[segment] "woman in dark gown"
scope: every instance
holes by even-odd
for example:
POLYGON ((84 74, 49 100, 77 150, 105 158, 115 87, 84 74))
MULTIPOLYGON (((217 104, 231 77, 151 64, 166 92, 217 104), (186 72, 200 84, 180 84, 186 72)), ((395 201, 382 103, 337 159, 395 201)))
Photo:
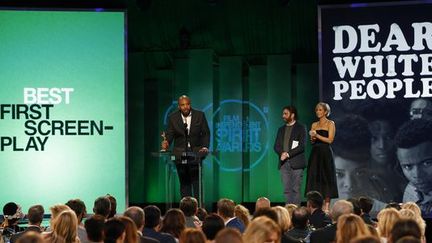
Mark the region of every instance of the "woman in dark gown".
POLYGON ((330 198, 338 198, 338 192, 335 167, 333 157, 333 153, 330 145, 333 141, 335 134, 335 130, 336 130, 334 121, 328 119, 330 112, 330 108, 328 104, 321 102, 316 105, 315 111, 318 121, 313 123, 309 132, 313 146, 310 156, 307 169, 307 174, 306 193, 310 191, 319 191, 325 199, 324 210, 329 210, 329 206, 330 198))

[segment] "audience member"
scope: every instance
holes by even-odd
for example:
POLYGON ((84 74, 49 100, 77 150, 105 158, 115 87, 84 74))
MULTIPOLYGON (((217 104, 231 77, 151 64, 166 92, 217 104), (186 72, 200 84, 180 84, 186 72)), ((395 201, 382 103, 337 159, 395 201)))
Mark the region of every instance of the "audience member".
POLYGON ((353 213, 356 215, 361 216, 361 209, 357 198, 348 198, 347 201, 351 202, 353 206, 353 213))
POLYGON ((206 238, 204 234, 201 230, 192 228, 187 228, 182 232, 180 236, 179 243, 206 243, 206 238))
POLYGON ((4 220, 0 227, 3 229, 2 233, 3 237, 4 237, 8 240, 11 235, 19 232, 20 230, 19 226, 18 225, 18 220, 22 218, 24 215, 21 210, 21 207, 17 204, 13 202, 8 202, 10 203, 5 204, 3 208, 3 212, 4 220))
POLYGON ((242 205, 241 204, 237 204, 234 209, 234 213, 235 217, 239 218, 243 223, 245 226, 246 228, 248 225, 250 220, 250 216, 251 217, 248 209, 242 205))
POLYGON ((116 210, 117 204, 116 198, 113 196, 109 194, 107 194, 106 197, 110 202, 110 212, 108 216, 108 218, 112 218, 113 217, 117 214, 116 210))
POLYGON ((406 202, 402 204, 401 208, 404 209, 408 209, 412 210, 415 214, 416 217, 420 217, 420 219, 422 215, 421 214, 421 210, 419 206, 414 202, 406 202))
POLYGON ((294 209, 298 207, 297 205, 293 204, 286 204, 285 207, 288 211, 291 219, 292 213, 294 210, 294 209))
POLYGON ((353 205, 349 202, 345 200, 339 200, 334 203, 334 204, 332 208, 331 207, 330 215, 332 219, 332 224, 328 226, 321 229, 319 229, 311 233, 310 238, 310 242, 313 243, 327 243, 334 242, 336 238, 337 223, 340 216, 353 213, 353 205))
POLYGON ((247 243, 256 243, 271 242, 280 243, 281 239, 281 232, 279 226, 272 220, 267 217, 263 216, 264 217, 258 217, 252 220, 245 232, 243 236, 243 241, 247 243))
POLYGON ((124 211, 124 216, 130 218, 134 223, 137 229, 138 236, 141 243, 152 243, 159 242, 158 240, 143 235, 143 231, 145 222, 145 217, 144 210, 139 207, 133 206, 128 208, 127 208, 125 212, 124 211))
POLYGON ((393 208, 387 208, 380 211, 377 216, 378 221, 377 226, 377 230, 379 234, 382 241, 387 241, 390 235, 392 229, 394 225, 400 218, 400 216, 399 211, 393 208))
POLYGON ((307 210, 308 208, 310 214, 309 218, 309 222, 311 226, 315 229, 319 229, 331 224, 331 220, 329 216, 322 210, 324 200, 320 192, 316 191, 311 191, 306 194, 307 204, 307 210))
POLYGON ((41 234, 37 232, 33 231, 27 231, 27 232, 22 235, 22 236, 18 238, 16 242, 19 243, 45 243, 45 242, 41 234))
POLYGON ((103 242, 104 240, 104 233, 103 235, 105 223, 105 219, 103 216, 99 215, 96 214, 85 220, 84 226, 86 230, 88 243, 89 242, 103 242))
POLYGON ((101 215, 107 219, 110 214, 111 210, 111 205, 110 201, 107 197, 103 196, 99 197, 95 200, 93 210, 94 213, 97 214, 101 215))
POLYGON ((214 243, 243 243, 243 240, 241 234, 237 229, 230 228, 226 228, 217 233, 217 234, 215 238, 214 243))
POLYGON ((400 213, 401 218, 408 219, 412 219, 417 222, 420 227, 422 234, 422 238, 425 237, 426 229, 426 224, 424 219, 413 211, 413 210, 406 208, 404 208, 399 211, 400 213))
POLYGON ((185 217, 183 213, 180 209, 172 208, 167 211, 162 221, 162 225, 160 231, 161 232, 167 233, 169 234, 178 240, 182 231, 186 228, 185 225, 185 217))
POLYGON ((214 240, 218 232, 225 228, 225 225, 223 219, 218 215, 213 213, 213 214, 208 215, 204 220, 202 226, 202 230, 206 236, 207 240, 211 241, 214 240))
POLYGON ((145 236, 153 238, 160 241, 162 243, 176 243, 174 237, 169 234, 161 232, 158 232, 160 227, 161 221, 161 212, 160 210, 157 206, 151 205, 144 207, 145 220, 144 223, 144 228, 143 233, 145 236))
POLYGON ((196 216, 198 208, 198 201, 194 198, 190 196, 186 196, 181 199, 180 204, 180 210, 184 213, 186 221, 186 224, 185 224, 187 228, 196 228, 196 227, 201 225, 201 222, 197 216, 196 216))
POLYGON ((235 204, 232 200, 224 198, 218 201, 217 206, 217 212, 219 216, 221 216, 225 223, 226 228, 227 227, 234 228, 238 229, 242 234, 245 230, 245 226, 242 221, 238 218, 234 216, 234 212, 235 204))
POLYGON ((201 222, 204 221, 204 220, 208 214, 205 208, 199 207, 197 211, 197 216, 201 222))
POLYGON ((308 227, 308 223, 309 213, 306 207, 300 207, 295 209, 294 209, 291 220, 292 222, 293 228, 286 233, 288 235, 294 238, 301 240, 305 240, 311 232, 308 227))
POLYGON ((272 207, 272 210, 276 212, 277 216, 277 223, 281 229, 281 233, 284 234, 293 227, 292 226, 291 218, 287 209, 281 206, 274 206, 276 207, 272 207))
POLYGON ((346 243, 350 241, 350 239, 360 236, 371 235, 369 229, 361 218, 361 217, 355 214, 347 214, 340 216, 337 222, 336 241, 336 243, 346 243))
POLYGON ((395 243, 419 243, 423 242, 421 240, 416 238, 412 236, 405 236, 401 238, 395 243))
POLYGON ((46 230, 49 231, 51 231, 53 226, 53 222, 56 217, 62 212, 67 210, 71 210, 67 205, 61 204, 57 204, 51 207, 50 208, 51 215, 50 222, 50 228, 46 230))
POLYGON ((75 212, 70 209, 68 209, 59 213, 52 221, 52 231, 44 235, 44 239, 45 239, 47 243, 58 243, 62 242, 73 243, 79 243, 80 241, 77 234, 78 222, 75 212))
POLYGON ((78 199, 73 199, 68 201, 65 205, 66 205, 75 212, 78 220, 78 231, 77 229, 78 236, 81 242, 82 243, 88 242, 87 241, 87 236, 86 231, 84 227, 84 225, 82 221, 86 216, 86 208, 85 204, 82 200, 78 199))
POLYGON ((262 208, 257 211, 256 210, 253 216, 253 219, 263 216, 266 216, 271 219, 276 223, 278 222, 278 216, 276 212, 276 211, 271 208, 262 208))
POLYGON ((270 208, 271 204, 269 199, 265 197, 261 197, 257 199, 255 206, 255 211, 257 211, 261 208, 270 208))
POLYGON ((138 243, 139 241, 139 235, 138 235, 136 226, 132 220, 128 217, 122 216, 118 216, 120 217, 115 217, 117 218, 124 224, 125 228, 125 234, 124 243, 138 243))
MULTIPOLYGON (((104 242, 107 243, 124 243, 124 242, 126 235, 126 226, 120 220, 120 219, 114 217, 110 219, 105 222, 104 233, 104 242)), ((105 218, 102 214, 97 214, 99 215, 105 218)))
MULTIPOLYGON (((272 208, 260 208, 259 210, 254 213, 254 219, 257 218, 264 216, 272 220, 281 228, 278 222, 279 222, 279 217, 277 211, 272 208)), ((298 242, 298 239, 287 234, 285 234, 281 229, 281 241, 284 243, 298 242)))
POLYGON ((422 235, 421 234, 421 230, 419 226, 415 220, 409 219, 402 219, 397 222, 396 222, 391 230, 390 236, 388 240, 389 243, 395 243, 400 239, 406 236, 411 236, 417 239, 421 240, 422 235))
POLYGON ((360 196, 358 200, 359 206, 361 210, 361 216, 365 223, 369 225, 375 226, 377 222, 374 221, 370 215, 370 212, 372 209, 374 202, 371 198, 363 196, 360 196))
POLYGON ((44 213, 44 209, 42 205, 34 205, 29 208, 27 216, 29 223, 28 222, 28 227, 23 231, 12 235, 10 239, 10 243, 15 243, 22 235, 28 232, 33 232, 40 233, 43 231, 41 227, 41 224, 43 220, 44 213))

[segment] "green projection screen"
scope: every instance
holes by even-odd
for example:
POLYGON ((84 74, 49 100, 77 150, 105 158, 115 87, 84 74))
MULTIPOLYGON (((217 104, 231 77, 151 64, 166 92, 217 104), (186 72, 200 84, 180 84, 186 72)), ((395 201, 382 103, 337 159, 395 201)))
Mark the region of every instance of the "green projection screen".
POLYGON ((50 206, 76 198, 82 199, 90 212, 97 197, 109 193, 117 198, 119 212, 125 208, 126 200, 125 103, 125 12, 10 10, 0 10, 0 105, 0 170, 2 174, 3 188, 0 192, 0 207, 11 200, 20 204, 25 212, 33 204, 42 204, 48 213, 50 206))

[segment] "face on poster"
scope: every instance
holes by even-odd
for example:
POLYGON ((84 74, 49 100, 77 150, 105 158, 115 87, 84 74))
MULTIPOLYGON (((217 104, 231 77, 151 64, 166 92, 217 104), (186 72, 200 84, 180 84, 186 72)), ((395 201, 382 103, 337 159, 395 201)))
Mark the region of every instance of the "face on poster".
POLYGON ((423 162, 407 160, 409 151, 424 151, 417 146, 427 146, 429 138, 418 135, 429 126, 432 116, 432 24, 428 13, 432 8, 431 4, 422 2, 410 4, 400 3, 324 6, 320 7, 320 66, 321 98, 331 105, 333 112, 333 118, 336 122, 337 132, 333 146, 339 191, 343 192, 344 198, 363 196, 370 196, 383 205, 390 202, 418 201, 424 212, 430 213, 429 200, 418 200, 426 198, 431 192, 425 184, 432 185, 432 180, 426 179, 425 174, 408 171, 423 162))

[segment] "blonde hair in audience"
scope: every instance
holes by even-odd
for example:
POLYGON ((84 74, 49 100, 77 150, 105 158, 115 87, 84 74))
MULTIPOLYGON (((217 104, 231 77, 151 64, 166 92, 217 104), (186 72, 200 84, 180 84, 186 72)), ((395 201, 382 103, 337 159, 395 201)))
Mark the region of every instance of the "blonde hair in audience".
POLYGON ((243 241, 247 243, 261 243, 271 241, 273 241, 268 239, 275 237, 274 236, 276 233, 277 240, 274 242, 280 243, 281 239, 281 231, 279 226, 272 220, 265 216, 261 216, 252 220, 244 233, 243 237, 243 241))
POLYGON ((60 213, 66 210, 70 210, 70 209, 67 205, 61 204, 56 204, 58 205, 53 205, 55 206, 50 207, 51 217, 53 219, 57 217, 60 213))
POLYGON ((52 221, 52 226, 53 228, 51 233, 47 235, 46 242, 55 243, 65 243, 63 242, 72 243, 76 243, 80 242, 77 236, 78 221, 75 212, 70 209, 60 212, 52 221))
POLYGON ((276 206, 272 208, 277 214, 278 218, 278 222, 277 222, 281 229, 282 233, 284 233, 291 229, 292 225, 291 218, 289 213, 287 209, 281 206, 276 206))
POLYGON ((413 210, 409 209, 402 209, 399 211, 401 218, 405 218, 414 219, 416 218, 416 215, 413 210))
POLYGON ((290 218, 291 218, 293 212, 298 206, 294 204, 286 204, 285 207, 288 211, 290 218))
POLYGON ((401 207, 403 209, 409 209, 413 211, 416 215, 417 216, 421 217, 421 210, 420 208, 416 203, 412 202, 405 202, 407 203, 403 203, 401 207))
POLYGON ((390 237, 391 231, 392 230, 395 223, 400 219, 400 215, 399 211, 394 208, 385 208, 378 213, 377 217, 378 221, 377 226, 378 234, 379 232, 380 236, 386 238, 390 237))
POLYGON ((372 225, 366 225, 370 232, 371 237, 372 236, 376 236, 375 237, 379 238, 379 234, 376 228, 372 225))
POLYGON ((139 240, 137 232, 138 231, 134 222, 129 217, 123 216, 119 216, 118 218, 125 226, 125 236, 124 243, 135 243, 139 242, 139 240))
POLYGON ((239 204, 235 206, 234 211, 234 215, 242 221, 246 227, 249 225, 250 219, 249 221, 250 215, 250 213, 248 209, 242 205, 240 204, 239 204))
POLYGON ((343 215, 338 218, 336 236, 336 243, 348 243, 351 239, 356 237, 359 236, 371 235, 370 231, 369 230, 364 222, 362 218, 357 215, 353 214, 347 214, 343 215))
POLYGON ((186 228, 181 234, 179 239, 179 243, 205 243, 206 241, 206 237, 202 231, 198 229, 192 228, 186 228))

